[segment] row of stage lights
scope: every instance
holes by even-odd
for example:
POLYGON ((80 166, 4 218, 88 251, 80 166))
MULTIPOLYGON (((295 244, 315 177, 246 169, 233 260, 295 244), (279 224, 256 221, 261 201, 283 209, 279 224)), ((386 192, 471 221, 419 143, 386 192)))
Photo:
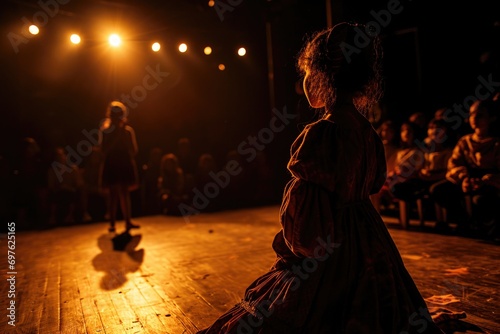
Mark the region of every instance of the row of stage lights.
MULTIPOLYGON (((122 40, 118 34, 111 34, 108 39, 110 46, 117 48, 122 44, 122 40)), ((70 37, 70 42, 76 45, 80 44, 82 40, 78 34, 72 34, 70 37)), ((33 35, 39 35, 40 29, 35 25, 31 25, 29 28, 29 32, 33 35)), ((178 47, 179 52, 183 53, 187 52, 188 48, 187 43, 181 43, 178 47)), ((151 46, 152 51, 159 52, 161 48, 161 44, 158 42, 154 42, 151 46)), ((240 47, 237 51, 238 56, 245 56, 247 51, 244 47, 240 47)), ((204 48, 204 55, 210 55, 213 50, 209 45, 204 48)))

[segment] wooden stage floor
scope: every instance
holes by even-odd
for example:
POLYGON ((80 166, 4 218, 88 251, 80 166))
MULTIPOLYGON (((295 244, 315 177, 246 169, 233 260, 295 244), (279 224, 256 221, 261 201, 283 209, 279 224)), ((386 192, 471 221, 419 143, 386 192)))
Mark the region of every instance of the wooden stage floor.
MULTIPOLYGON (((82 333, 192 333, 212 323, 219 315, 239 301, 249 283, 268 270, 275 258, 270 244, 278 229, 278 206, 265 207, 198 215, 190 218, 189 224, 181 217, 152 216, 134 219, 142 228, 132 231, 133 238, 126 251, 114 251, 110 235, 104 222, 62 227, 40 231, 15 231, 15 268, 7 268, 7 235, 2 234, 0 240, 2 282, 0 286, 0 333, 52 334, 57 333, 77 334, 82 333), (8 324, 10 313, 15 313, 15 327, 8 324)), ((387 224, 409 271, 425 298, 445 295, 446 309, 467 311, 467 320, 491 333, 500 333, 500 246, 472 239, 413 231, 404 231, 394 226, 394 220, 387 219, 387 224)), ((117 226, 120 233, 124 227, 121 221, 117 226)), ((435 298, 436 303, 428 306, 439 306, 440 298, 435 298)))

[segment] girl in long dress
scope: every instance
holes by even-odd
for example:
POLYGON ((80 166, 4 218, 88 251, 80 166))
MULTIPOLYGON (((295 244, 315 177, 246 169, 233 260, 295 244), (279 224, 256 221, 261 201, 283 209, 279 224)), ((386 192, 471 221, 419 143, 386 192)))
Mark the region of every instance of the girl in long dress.
POLYGON ((430 317, 426 304, 405 267, 398 251, 383 221, 369 200, 369 195, 378 192, 387 177, 383 144, 371 124, 364 115, 380 97, 380 46, 376 37, 367 37, 370 43, 361 45, 359 35, 367 31, 365 27, 357 24, 341 23, 332 28, 318 33, 305 45, 298 58, 298 66, 304 77, 304 90, 310 105, 323 110, 322 118, 306 126, 291 147, 291 158, 288 164, 291 179, 285 188, 280 214, 281 229, 274 238, 273 245, 277 258, 269 272, 258 278, 247 288, 244 298, 199 334, 230 333, 305 333, 309 334, 322 333, 442 333, 430 317))

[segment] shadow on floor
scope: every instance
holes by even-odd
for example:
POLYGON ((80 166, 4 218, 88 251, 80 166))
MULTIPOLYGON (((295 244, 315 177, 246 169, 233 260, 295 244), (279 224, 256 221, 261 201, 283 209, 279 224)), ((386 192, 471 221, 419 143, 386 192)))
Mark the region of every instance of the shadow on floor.
POLYGON ((113 236, 107 234, 101 235, 98 239, 97 243, 101 253, 95 256, 92 261, 94 267, 96 271, 102 271, 105 273, 101 280, 100 285, 103 290, 114 290, 124 285, 127 281, 127 274, 137 271, 140 267, 143 261, 145 252, 144 249, 135 250, 140 242, 142 235, 131 235, 127 232, 113 236))

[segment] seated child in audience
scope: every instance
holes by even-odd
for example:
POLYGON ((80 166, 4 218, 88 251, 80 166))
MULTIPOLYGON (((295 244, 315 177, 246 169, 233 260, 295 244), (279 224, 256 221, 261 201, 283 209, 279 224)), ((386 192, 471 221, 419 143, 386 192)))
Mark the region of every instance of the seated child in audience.
POLYGON ((385 120, 378 129, 378 133, 381 139, 384 146, 387 170, 389 171, 394 170, 397 153, 399 149, 399 135, 397 127, 394 122, 390 120, 385 120))
POLYGON ((458 222, 465 234, 473 233, 471 229, 483 236, 488 237, 498 236, 498 213, 500 182, 500 140, 497 133, 492 133, 493 127, 498 118, 498 102, 490 100, 477 100, 470 108, 469 123, 474 132, 460 138, 453 151, 452 157, 449 159, 446 176, 448 180, 437 185, 431 190, 436 201, 458 217, 466 211, 464 205, 464 194, 470 196, 472 207, 471 217, 469 221, 458 222), (458 207, 459 212, 451 210, 458 207))
POLYGON ((395 184, 393 193, 395 197, 401 200, 409 201, 414 200, 426 193, 433 184, 446 178, 447 166, 448 160, 451 156, 454 143, 452 139, 451 130, 444 120, 439 120, 433 119, 428 123, 427 133, 428 143, 422 150, 424 154, 424 162, 416 177, 410 179, 405 182, 395 184))
MULTIPOLYGON (((387 171, 392 171, 395 167, 396 158, 399 147, 399 133, 395 123, 391 120, 386 120, 381 124, 377 130, 377 132, 381 139, 384 146, 385 156, 387 171)), ((382 206, 387 206, 389 201, 390 203, 391 197, 386 195, 388 193, 381 192, 371 195, 370 198, 375 208, 380 212, 382 206)))
POLYGON ((400 129, 401 147, 397 152, 393 170, 387 169, 387 178, 385 184, 377 195, 380 196, 381 200, 387 202, 391 202, 395 199, 394 192, 399 184, 407 182, 412 179, 417 177, 419 172, 423 166, 424 160, 423 151, 417 146, 417 142, 421 141, 422 138, 417 137, 419 133, 419 127, 414 123, 407 121, 401 125, 400 129))
POLYGON ((80 209, 82 191, 84 184, 83 177, 79 168, 75 165, 68 165, 67 157, 63 148, 59 147, 54 150, 55 157, 54 162, 48 172, 48 183, 50 207, 50 213, 49 224, 52 225, 59 223, 74 223, 76 209, 80 209))
POLYGON ((170 215, 176 215, 180 214, 179 205, 186 200, 187 196, 185 190, 185 182, 184 173, 179 164, 177 156, 171 153, 163 155, 161 162, 160 176, 158 180, 158 186, 159 190, 160 202, 162 213, 170 215))
POLYGON ((388 177, 386 183, 387 187, 393 194, 397 185, 407 182, 417 177, 424 164, 424 153, 422 149, 418 147, 417 143, 422 142, 419 127, 414 123, 408 121, 401 124, 401 146, 396 155, 395 168, 391 171, 388 170, 388 177))
POLYGON ((428 122, 428 120, 426 116, 423 112, 413 112, 408 118, 408 122, 412 122, 411 123, 416 125, 417 129, 422 133, 424 132, 428 122))

